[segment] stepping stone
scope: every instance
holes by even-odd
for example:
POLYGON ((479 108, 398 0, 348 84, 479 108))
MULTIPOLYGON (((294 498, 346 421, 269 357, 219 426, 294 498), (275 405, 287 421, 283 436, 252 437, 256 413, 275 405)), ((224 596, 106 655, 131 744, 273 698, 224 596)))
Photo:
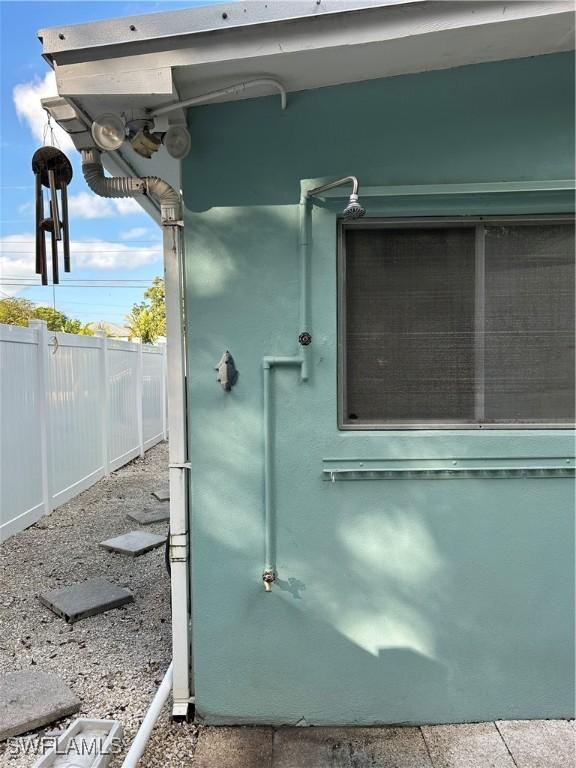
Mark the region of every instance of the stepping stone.
POLYGON ((434 768, 515 768, 515 764, 493 721, 480 723, 451 725, 425 726, 421 728, 434 768))
POLYGON ((63 618, 69 623, 73 623, 81 619, 101 613, 134 601, 134 597, 130 591, 102 579, 95 579, 48 592, 40 595, 39 599, 41 603, 63 618))
POLYGON ((496 725, 502 736, 513 758, 516 768, 565 768, 576 764, 575 755, 575 735, 573 722, 565 721, 541 721, 498 721, 496 725))
POLYGON ((55 675, 39 671, 24 671, 20 672, 10 672, 0 676, 0 741, 22 734, 78 712, 81 706, 81 700, 55 675))
POLYGON ((198 741, 194 753, 193 764, 195 768, 272 768, 273 736, 273 728, 251 727, 205 727, 200 730, 198 741))
POLYGON ((110 551, 128 555, 135 557, 161 546, 166 542, 166 535, 159 535, 137 530, 100 542, 100 546, 110 551))
POLYGON ((146 508, 129 513, 125 516, 133 521, 140 523, 142 525, 148 525, 153 523, 169 521, 170 517, 170 513, 169 506, 164 504, 153 508, 146 508))
POLYGON ((293 768, 306 766, 306 768, 344 768, 378 766, 384 768, 400 767, 405 768, 433 768, 425 743, 419 728, 415 727, 378 727, 372 728, 344 727, 340 728, 328 727, 284 727, 276 730, 274 735, 273 758, 273 768, 293 768))
POLYGON ((158 490, 153 491, 151 495, 155 497, 159 501, 166 501, 170 499, 170 495, 169 488, 156 489, 158 490))

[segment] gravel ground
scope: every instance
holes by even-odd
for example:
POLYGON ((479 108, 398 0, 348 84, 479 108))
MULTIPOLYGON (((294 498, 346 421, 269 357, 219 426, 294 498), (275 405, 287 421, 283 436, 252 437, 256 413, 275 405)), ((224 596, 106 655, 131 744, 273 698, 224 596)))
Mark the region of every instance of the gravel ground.
MULTIPOLYGON (((167 444, 161 444, 148 451, 144 459, 138 459, 104 479, 30 528, 13 537, 0 546, 0 672, 24 670, 35 664, 39 670, 58 674, 83 702, 79 715, 120 720, 124 728, 126 746, 130 743, 171 659, 169 580, 164 567, 164 551, 160 548, 136 558, 110 553, 97 545, 105 539, 140 527, 125 517, 127 512, 159 503, 149 495, 154 489, 167 486, 167 444), (37 596, 41 592, 98 577, 102 577, 133 591, 135 603, 69 625, 40 604, 37 596)), ((193 725, 172 724, 168 705, 160 718, 141 764, 142 768, 180 768, 191 762, 198 731, 193 725)), ((4 744, 0 744, 0 765, 12 768, 27 768, 35 761, 28 755, 12 756, 4 744)), ((38 734, 66 728, 72 717, 42 729, 38 734)), ((142 527, 149 532, 166 533, 167 522, 142 527)), ((117 768, 121 762, 120 756, 111 761, 110 768, 117 768)))

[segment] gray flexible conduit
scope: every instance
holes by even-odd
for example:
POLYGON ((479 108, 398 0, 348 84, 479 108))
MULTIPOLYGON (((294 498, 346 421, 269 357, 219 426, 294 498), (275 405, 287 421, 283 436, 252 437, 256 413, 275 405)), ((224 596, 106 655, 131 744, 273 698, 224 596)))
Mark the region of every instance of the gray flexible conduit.
POLYGON ((141 195, 145 195, 157 201, 161 205, 163 222, 173 221, 179 218, 180 202, 180 196, 172 186, 162 179, 156 176, 136 177, 108 177, 104 175, 104 170, 100 158, 100 152, 96 149, 82 150, 82 168, 85 179, 90 189, 99 196, 109 198, 133 198, 141 195))

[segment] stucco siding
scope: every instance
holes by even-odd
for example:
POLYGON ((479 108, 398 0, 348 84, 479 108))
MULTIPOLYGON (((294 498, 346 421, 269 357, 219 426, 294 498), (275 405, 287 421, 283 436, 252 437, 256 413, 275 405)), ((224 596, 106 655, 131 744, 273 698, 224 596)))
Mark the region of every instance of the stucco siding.
MULTIPOLYGON (((197 713, 209 722, 349 724, 470 721, 500 718, 569 717, 574 709, 573 602, 574 516, 573 479, 557 476, 378 479, 331 483, 322 479, 323 459, 480 459, 488 469, 492 459, 565 459, 573 455, 573 439, 567 430, 399 431, 341 432, 337 422, 337 205, 313 208, 311 231, 311 376, 303 383, 294 369, 272 371, 277 581, 270 595, 264 592, 262 357, 298 353, 298 207, 301 180, 356 175, 364 186, 568 179, 573 176, 574 59, 570 53, 405 76, 290 94, 286 113, 275 97, 195 108, 188 113, 194 148, 184 164, 188 386, 192 464, 191 497, 193 627, 197 713), (228 394, 217 383, 214 368, 224 351, 230 349, 240 373, 238 385, 228 394)), ((556 193, 364 200, 368 216, 552 213, 568 211, 571 199, 556 193)))

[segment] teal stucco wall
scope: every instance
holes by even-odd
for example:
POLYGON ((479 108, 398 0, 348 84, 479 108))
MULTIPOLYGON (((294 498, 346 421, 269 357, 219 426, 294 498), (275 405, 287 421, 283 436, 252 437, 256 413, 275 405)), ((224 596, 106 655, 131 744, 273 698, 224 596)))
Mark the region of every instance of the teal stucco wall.
MULTIPOLYGON (((184 169, 191 462, 193 632, 197 714, 209 722, 351 724, 470 721, 498 718, 565 717, 572 715, 574 698, 573 597, 573 481, 559 477, 374 480, 329 483, 322 480, 322 459, 375 458, 452 460, 514 458, 529 464, 542 457, 563 461, 573 453, 573 440, 567 431, 505 431, 341 432, 337 427, 336 207, 314 208, 312 226, 310 382, 301 383, 296 369, 273 372, 275 499, 278 581, 270 595, 264 592, 262 368, 263 355, 292 355, 298 352, 298 204, 301 179, 358 175, 361 186, 560 179, 573 177, 573 56, 562 54, 391 78, 292 94, 284 114, 276 97, 195 108, 188 116, 194 145, 184 169), (226 348, 233 354, 241 376, 233 392, 226 395, 216 382, 215 365, 226 348)), ((523 195, 407 200, 366 199, 368 215, 546 212, 567 210, 561 195, 523 195)))

